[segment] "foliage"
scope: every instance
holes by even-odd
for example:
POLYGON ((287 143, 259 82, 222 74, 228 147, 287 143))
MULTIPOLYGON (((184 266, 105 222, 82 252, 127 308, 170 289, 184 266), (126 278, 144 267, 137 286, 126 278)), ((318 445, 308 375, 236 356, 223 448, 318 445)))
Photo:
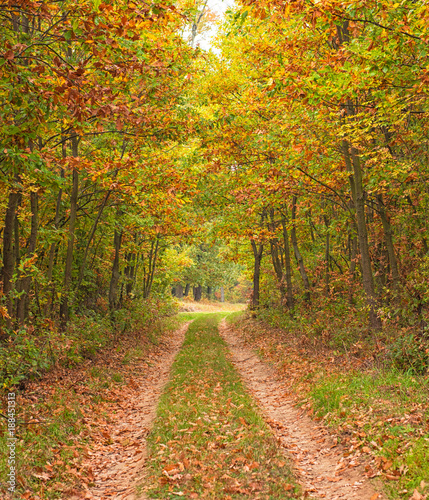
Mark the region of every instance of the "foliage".
POLYGON ((108 316, 95 313, 75 316, 71 321, 66 331, 61 331, 52 323, 46 323, 42 331, 42 327, 22 329, 10 335, 7 344, 0 347, 1 378, 0 383, 3 391, 18 385, 24 386, 26 381, 39 378, 50 369, 58 365, 73 366, 80 364, 86 359, 93 359, 96 353, 112 346, 118 341, 119 334, 123 335, 132 332, 137 333, 145 330, 150 325, 156 325, 158 321, 163 321, 165 317, 170 316, 175 312, 175 304, 170 300, 164 301, 155 298, 147 300, 139 300, 129 301, 115 316, 113 324, 108 316))
MULTIPOLYGON (((137 372, 144 372, 144 368, 161 353, 159 347, 165 335, 170 335, 180 322, 172 316, 160 317, 157 313, 158 304, 154 301, 141 308, 147 322, 142 330, 129 331, 117 339, 115 344, 106 345, 89 359, 77 363, 74 356, 71 360, 68 352, 62 352, 61 362, 41 379, 25 380, 26 390, 16 390, 17 428, 16 452, 18 476, 16 496, 32 494, 48 500, 86 494, 85 488, 93 486, 94 474, 85 464, 88 451, 104 439, 101 433, 109 426, 112 412, 107 405, 114 405, 118 399, 124 405, 137 372)), ((0 424, 0 448, 2 456, 7 457, 7 422, 2 418, 0 424)), ((7 478, 8 468, 7 460, 0 460, 0 475, 7 478)), ((79 319, 80 327, 92 325, 94 333, 94 318, 79 319)), ((90 336, 84 332, 78 337, 78 331, 74 331, 76 341, 86 341, 90 336)), ((0 489, 1 498, 8 498, 4 481, 0 489)), ((139 320, 133 312, 134 322, 138 327, 139 320)), ((75 350, 79 357, 87 353, 75 350)), ((2 413, 6 415, 7 411, 3 406, 2 413)), ((138 392, 135 397, 141 400, 138 392)))
MULTIPOLYGON (((364 304, 372 332, 380 329, 387 317, 416 325, 427 320, 425 262, 428 246, 424 215, 428 204, 423 180, 427 175, 422 147, 427 141, 426 29, 421 22, 429 14, 425 2, 418 2, 411 8, 387 2, 358 4, 350 1, 291 4, 283 1, 255 2, 248 0, 231 10, 218 37, 219 57, 209 57, 195 92, 199 100, 200 130, 204 131, 201 146, 208 160, 206 181, 210 184, 201 196, 211 207, 217 230, 231 242, 256 242, 261 246, 264 265, 261 286, 270 304, 279 303, 293 312, 293 302, 305 296, 308 303, 318 303, 323 296, 336 302, 338 294, 348 296, 350 316, 357 304, 364 304), (273 260, 276 283, 267 279, 268 259, 273 260), (223 217, 216 216, 221 206, 223 217)), ((249 249, 240 255, 252 275, 254 263, 249 249)), ((253 302, 256 307, 260 296, 255 287, 253 302)))
POLYGON ((393 366, 406 373, 423 375, 429 373, 429 342, 427 337, 427 333, 424 335, 417 335, 413 333, 409 333, 397 337, 395 341, 390 344, 388 348, 388 357, 393 366))
POLYGON ((2 6, 0 46, 1 154, 2 174, 0 189, 4 200, 0 207, 3 236, 2 336, 7 339, 8 332, 49 317, 61 321, 63 328, 74 311, 85 309, 100 312, 107 298, 110 310, 117 310, 131 294, 149 297, 159 257, 174 238, 189 231, 185 219, 187 196, 194 190, 193 169, 185 169, 176 153, 192 126, 191 111, 186 105, 186 89, 196 54, 177 33, 186 21, 183 12, 171 5, 155 4, 141 8, 136 4, 119 0, 109 4, 70 0, 66 2, 6 2, 2 6))

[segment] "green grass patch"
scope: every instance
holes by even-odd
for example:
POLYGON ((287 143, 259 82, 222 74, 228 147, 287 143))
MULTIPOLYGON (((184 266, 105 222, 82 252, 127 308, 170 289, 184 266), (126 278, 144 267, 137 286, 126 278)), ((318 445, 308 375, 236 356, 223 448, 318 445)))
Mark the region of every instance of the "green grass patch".
POLYGON ((229 314, 226 318, 226 322, 231 325, 234 325, 238 323, 243 320, 246 316, 247 315, 247 311, 243 310, 241 311, 237 311, 229 314))
POLYGON ((62 498, 66 495, 73 493, 73 486, 70 481, 70 470, 78 468, 87 442, 89 431, 83 420, 81 401, 74 391, 70 391, 65 395, 63 388, 59 387, 45 394, 45 401, 35 401, 31 408, 21 408, 22 399, 17 399, 16 432, 16 491, 15 495, 6 496, 6 480, 9 469, 7 459, 9 452, 7 447, 6 430, 3 425, 0 430, 0 456, 5 458, 0 461, 0 475, 3 484, 0 490, 3 494, 2 498, 21 498, 24 491, 37 492, 41 498, 62 498))
POLYGON ((177 315, 183 322, 192 321, 199 318, 203 318, 207 316, 207 314, 211 314, 212 315, 214 313, 200 312, 181 312, 177 315))
POLYGON ((148 493, 150 498, 168 498, 175 495, 190 499, 199 498, 231 499, 236 498, 268 499, 275 498, 297 498, 299 491, 284 457, 279 451, 276 441, 252 400, 243 386, 236 371, 227 356, 228 348, 218 332, 217 325, 223 314, 199 314, 188 330, 183 347, 174 363, 170 380, 160 401, 155 425, 149 437, 150 457, 150 476, 152 487, 148 493))
POLYGON ((372 456, 374 469, 380 472, 385 479, 391 498, 408 498, 415 488, 420 488, 423 481, 429 484, 429 411, 428 396, 429 382, 428 378, 418 377, 391 369, 366 372, 354 372, 347 374, 334 374, 317 382, 309 395, 316 413, 331 425, 343 429, 342 440, 356 452, 364 451, 372 456))
POLYGON ((288 329, 280 328, 277 320, 272 327, 267 322, 245 317, 235 322, 234 327, 237 334, 265 360, 275 364, 279 373, 288 384, 291 391, 298 395, 301 406, 328 425, 346 448, 345 458, 350 460, 361 455, 366 463, 368 477, 382 478, 388 498, 409 500, 416 488, 421 495, 429 496, 429 375, 418 375, 412 365, 407 372, 392 362, 391 343, 377 337, 368 339, 361 335, 352 334, 341 350, 337 341, 340 337, 338 332, 327 336, 327 341, 317 338, 306 330, 301 331, 292 326, 288 329))

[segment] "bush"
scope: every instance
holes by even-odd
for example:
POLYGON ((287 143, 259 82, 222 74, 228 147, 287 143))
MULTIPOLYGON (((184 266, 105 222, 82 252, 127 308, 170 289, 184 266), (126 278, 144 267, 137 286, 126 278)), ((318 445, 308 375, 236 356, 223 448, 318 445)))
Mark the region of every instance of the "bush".
POLYGON ((429 368, 429 338, 427 334, 421 335, 417 335, 412 333, 408 333, 397 338, 389 347, 387 356, 391 363, 397 368, 403 371, 415 374, 424 374, 428 372, 429 368))
POLYGON ((172 300, 160 299, 155 297, 150 299, 137 299, 128 301, 123 308, 110 315, 87 311, 83 314, 73 316, 66 331, 62 332, 52 321, 47 320, 35 327, 24 327, 16 331, 11 332, 6 342, 0 343, 0 387, 6 390, 26 379, 38 377, 58 362, 67 366, 81 363, 86 358, 91 358, 100 350, 111 344, 122 334, 126 332, 138 332, 153 326, 157 320, 175 314, 177 307, 172 300))
POLYGON ((14 385, 18 385, 23 379, 36 377, 51 367, 55 362, 55 355, 53 351, 52 346, 56 333, 47 329, 41 331, 37 337, 26 328, 22 328, 16 331, 12 331, 9 336, 7 341, 0 344, 0 383, 2 388, 7 389, 14 385))

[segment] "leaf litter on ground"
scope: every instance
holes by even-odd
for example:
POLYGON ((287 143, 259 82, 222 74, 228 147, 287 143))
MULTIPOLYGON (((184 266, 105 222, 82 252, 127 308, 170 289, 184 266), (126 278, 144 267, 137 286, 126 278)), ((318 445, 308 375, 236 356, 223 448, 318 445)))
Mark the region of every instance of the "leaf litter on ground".
MULTIPOLYGON (((142 457, 142 450, 148 430, 133 426, 133 421, 122 418, 126 413, 134 415, 141 400, 141 386, 149 371, 157 370, 157 364, 171 349, 171 334, 183 320, 175 318, 166 318, 144 331, 131 333, 120 338, 115 347, 101 351, 94 357, 76 366, 58 366, 40 379, 26 383, 25 390, 16 390, 17 424, 17 486, 14 498, 24 498, 30 500, 88 498, 97 498, 90 492, 95 487, 112 485, 112 495, 119 494, 114 471, 107 477, 101 477, 99 473, 111 462, 112 455, 103 452, 121 448, 120 455, 134 462, 142 457)), ((0 453, 2 457, 7 457, 5 420, 0 425, 0 453)), ((2 478, 7 476, 7 460, 0 460, 0 473, 2 478)), ((0 497, 6 499, 11 498, 4 482, 0 487, 0 497)))

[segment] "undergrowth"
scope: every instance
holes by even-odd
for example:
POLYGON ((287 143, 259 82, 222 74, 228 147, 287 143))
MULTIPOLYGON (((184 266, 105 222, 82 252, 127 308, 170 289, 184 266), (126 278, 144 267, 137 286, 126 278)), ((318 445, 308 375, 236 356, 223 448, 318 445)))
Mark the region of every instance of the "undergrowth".
POLYGON ((109 316, 106 312, 100 312, 88 311, 72 318, 65 331, 61 330, 58 324, 50 320, 37 321, 10 332, 7 341, 0 343, 0 389, 5 390, 18 385, 23 386, 26 380, 31 380, 39 377, 57 365, 70 366, 77 365, 87 359, 93 358, 97 352, 115 344, 121 335, 128 331, 138 332, 157 319, 173 314, 175 310, 172 302, 162 302, 156 299, 143 301, 139 300, 129 301, 124 308, 109 316))

